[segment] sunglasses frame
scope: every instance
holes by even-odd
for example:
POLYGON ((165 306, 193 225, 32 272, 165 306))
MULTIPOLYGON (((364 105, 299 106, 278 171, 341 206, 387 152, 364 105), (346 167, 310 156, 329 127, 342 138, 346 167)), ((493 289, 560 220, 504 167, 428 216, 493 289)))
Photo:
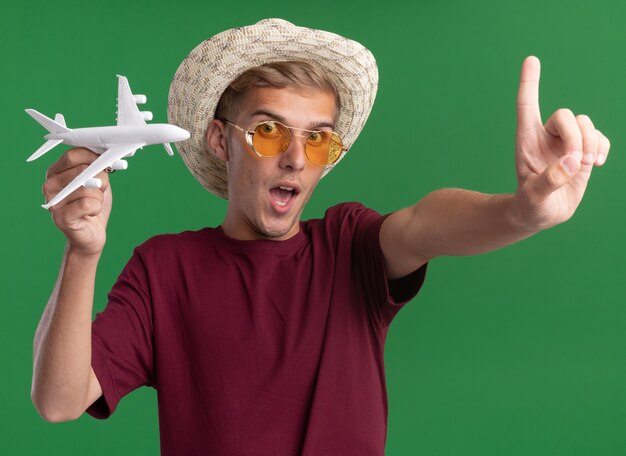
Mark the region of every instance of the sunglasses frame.
POLYGON ((308 160, 309 161, 316 166, 325 167, 331 166, 338 162, 341 157, 348 149, 344 146, 340 136, 335 131, 319 130, 310 130, 288 126, 279 121, 271 120, 261 121, 253 123, 246 129, 226 120, 221 120, 225 123, 235 128, 244 134, 247 143, 254 152, 260 157, 266 158, 280 156, 288 147, 294 137, 298 137, 306 139, 305 146, 305 154, 308 160), (255 133, 255 129, 259 126, 268 123, 277 124, 286 128, 290 136, 289 142, 287 142, 285 149, 280 153, 276 155, 264 155, 255 149, 253 142, 253 138, 255 133), (333 134, 338 138, 341 144, 341 150, 334 162, 323 165, 313 162, 309 157, 308 152, 308 138, 314 133, 323 133, 321 132, 333 134), (299 134, 295 134, 292 130, 296 130, 302 132, 308 132, 307 136, 299 134))

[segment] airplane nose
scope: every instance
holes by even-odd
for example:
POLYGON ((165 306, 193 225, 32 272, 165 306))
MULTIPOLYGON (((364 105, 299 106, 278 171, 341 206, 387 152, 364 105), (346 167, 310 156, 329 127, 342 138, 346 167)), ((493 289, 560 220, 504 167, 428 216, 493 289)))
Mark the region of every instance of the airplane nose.
POLYGON ((190 133, 186 130, 176 126, 173 128, 177 129, 175 131, 176 140, 175 138, 175 142, 182 141, 189 139, 190 135, 190 133))
POLYGON ((181 133, 180 141, 186 140, 190 138, 190 134, 188 131, 181 128, 180 127, 181 133))

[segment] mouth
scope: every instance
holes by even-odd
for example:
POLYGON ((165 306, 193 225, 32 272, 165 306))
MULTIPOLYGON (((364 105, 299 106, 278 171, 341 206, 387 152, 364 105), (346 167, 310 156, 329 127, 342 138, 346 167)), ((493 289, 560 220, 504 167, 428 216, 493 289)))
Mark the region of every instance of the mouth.
POLYGON ((280 185, 270 189, 269 193, 272 206, 276 211, 282 214, 288 212, 299 194, 299 190, 297 187, 288 185, 280 185))

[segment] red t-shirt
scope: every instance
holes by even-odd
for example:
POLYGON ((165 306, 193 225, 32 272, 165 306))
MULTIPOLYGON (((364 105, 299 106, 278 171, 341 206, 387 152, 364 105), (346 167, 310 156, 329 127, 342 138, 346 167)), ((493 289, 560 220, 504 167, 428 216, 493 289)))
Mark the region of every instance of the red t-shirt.
POLYGON ((330 208, 323 219, 302 222, 299 233, 286 241, 239 241, 228 237, 218 228, 155 237, 138 247, 110 293, 108 305, 93 323, 92 364, 104 393, 87 411, 96 418, 108 418, 124 395, 145 384, 157 390, 162 455, 246 455, 330 455, 381 456, 384 452, 387 423, 387 400, 383 359, 384 343, 388 325, 404 303, 416 294, 424 280, 425 266, 404 279, 387 282, 378 233, 384 217, 354 202, 330 208))

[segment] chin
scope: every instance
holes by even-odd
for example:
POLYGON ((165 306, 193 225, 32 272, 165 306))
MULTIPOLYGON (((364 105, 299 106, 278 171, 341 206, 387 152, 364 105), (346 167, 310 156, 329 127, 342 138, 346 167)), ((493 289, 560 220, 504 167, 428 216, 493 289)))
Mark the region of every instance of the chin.
POLYGON ((273 220, 268 223, 263 223, 259 228, 262 235, 268 239, 283 240, 295 235, 298 231, 298 218, 289 217, 289 220, 273 220))
POLYGON ((296 234, 297 230, 293 231, 293 225, 287 227, 281 226, 277 226, 267 227, 263 230, 263 234, 266 238, 276 240, 284 240, 296 234))

